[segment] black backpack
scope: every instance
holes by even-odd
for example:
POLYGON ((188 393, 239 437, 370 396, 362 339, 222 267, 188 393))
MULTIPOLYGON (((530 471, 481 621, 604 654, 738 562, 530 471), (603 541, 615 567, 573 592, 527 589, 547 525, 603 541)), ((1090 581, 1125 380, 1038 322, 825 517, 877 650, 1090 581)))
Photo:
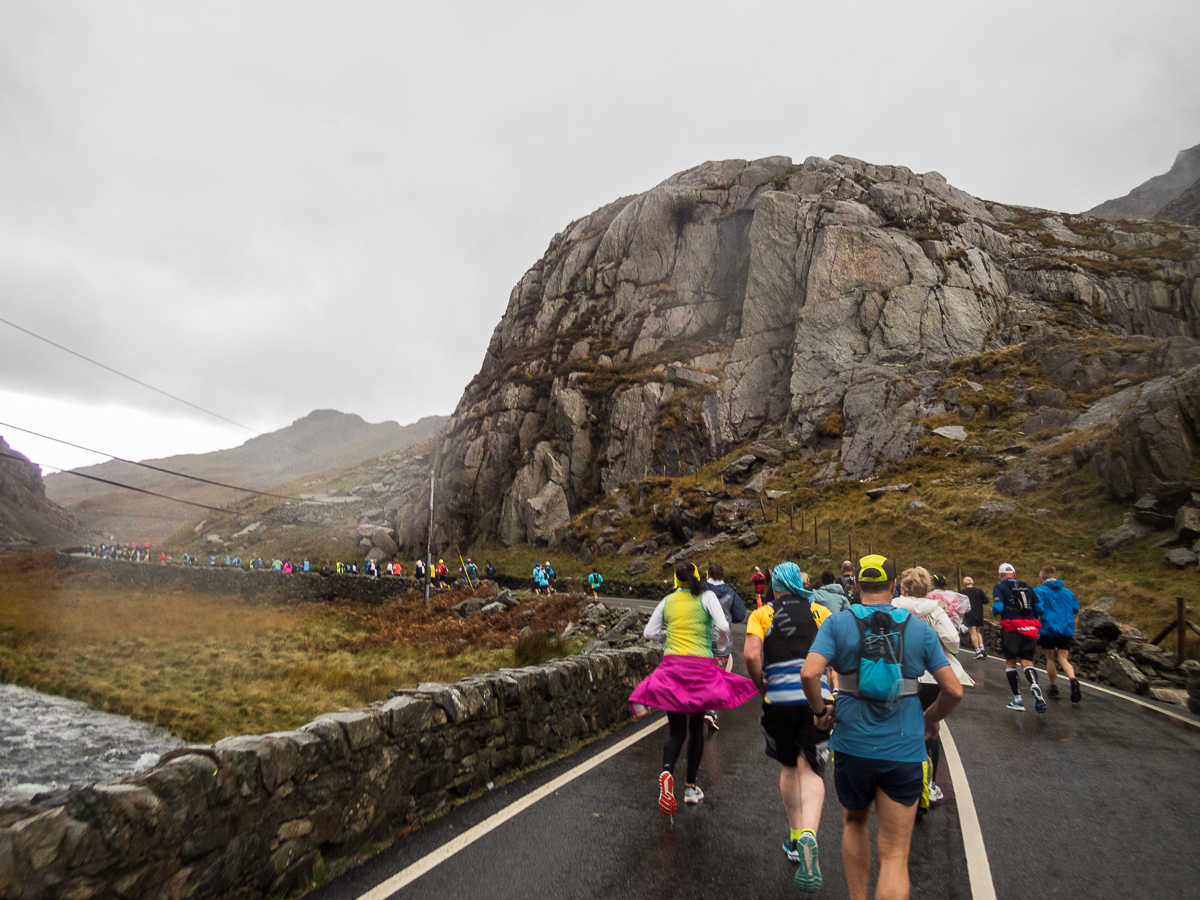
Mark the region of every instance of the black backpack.
POLYGON ((1005 618, 1027 619, 1035 617, 1034 606, 1036 599, 1036 594, 1034 589, 1023 582, 1014 580, 1011 589, 1012 600, 1004 604, 1005 618))

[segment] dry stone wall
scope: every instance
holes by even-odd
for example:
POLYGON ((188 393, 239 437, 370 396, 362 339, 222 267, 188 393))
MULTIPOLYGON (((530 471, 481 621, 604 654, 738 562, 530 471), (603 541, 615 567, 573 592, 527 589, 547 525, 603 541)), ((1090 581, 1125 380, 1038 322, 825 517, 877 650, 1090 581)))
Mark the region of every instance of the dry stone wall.
POLYGON ((0 808, 0 899, 13 900, 52 898, 250 898, 278 894, 309 883, 314 869, 398 828, 419 825, 425 817, 514 768, 530 765, 580 739, 628 720, 627 696, 661 659, 661 650, 637 647, 554 660, 543 666, 504 670, 465 679, 455 684, 421 684, 417 689, 396 692, 385 704, 324 715, 295 731, 225 739, 210 748, 185 751, 141 775, 37 797, 31 804, 0 808))
POLYGON ((414 579, 383 576, 375 578, 365 576, 294 572, 287 574, 266 569, 254 571, 229 567, 166 565, 99 559, 60 553, 55 557, 58 567, 81 572, 103 572, 111 576, 114 582, 123 587, 152 590, 179 587, 210 594, 253 596, 271 592, 290 602, 330 602, 336 600, 349 600, 371 604, 381 603, 412 587, 414 579))

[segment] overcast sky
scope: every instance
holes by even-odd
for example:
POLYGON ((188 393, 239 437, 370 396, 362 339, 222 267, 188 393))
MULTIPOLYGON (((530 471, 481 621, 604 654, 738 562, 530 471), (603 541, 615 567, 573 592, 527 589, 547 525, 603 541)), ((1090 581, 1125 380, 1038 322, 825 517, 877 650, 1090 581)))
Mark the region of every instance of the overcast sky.
MULTIPOLYGON (((1169 169, 1177 151, 1200 143, 1200 6, 1193 2, 821 3, 792 2, 476 3, 57 2, 6 0, 0 5, 0 316, 256 430, 275 430, 316 408, 337 408, 376 422, 450 413, 478 365, 513 285, 569 221, 708 159, 844 155, 943 174, 952 184, 987 199, 1079 212, 1169 169)), ((136 458, 230 447, 251 436, 98 369, 0 324, 0 420, 136 458)), ((71 466, 101 461, 0 427, 11 444, 47 465, 71 466)))

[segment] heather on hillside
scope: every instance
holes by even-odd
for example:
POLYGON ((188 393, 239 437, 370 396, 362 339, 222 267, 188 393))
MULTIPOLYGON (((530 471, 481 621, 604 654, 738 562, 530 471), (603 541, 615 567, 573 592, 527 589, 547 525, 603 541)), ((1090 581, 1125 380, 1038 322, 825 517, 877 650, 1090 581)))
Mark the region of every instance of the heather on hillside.
POLYGON ((209 742, 226 736, 293 729, 323 713, 382 700, 389 691, 429 681, 453 682, 465 676, 510 665, 520 627, 562 630, 575 608, 570 598, 524 603, 504 613, 461 619, 449 607, 468 596, 464 591, 436 594, 427 608, 420 595, 372 608, 348 604, 279 606, 226 597, 180 592, 129 591, 116 588, 106 575, 78 575, 57 571, 47 556, 0 558, 0 680, 82 700, 95 707, 163 725, 180 738, 209 742))

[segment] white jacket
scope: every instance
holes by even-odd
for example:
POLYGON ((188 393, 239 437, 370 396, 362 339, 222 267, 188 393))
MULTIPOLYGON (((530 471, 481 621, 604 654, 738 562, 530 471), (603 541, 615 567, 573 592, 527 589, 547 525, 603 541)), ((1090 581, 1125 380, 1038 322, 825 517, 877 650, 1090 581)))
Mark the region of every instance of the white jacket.
MULTIPOLYGON (((974 682, 955 657, 960 647, 959 631, 954 625, 946 611, 938 601, 926 598, 914 598, 902 596, 891 600, 893 606, 909 610, 911 614, 917 616, 934 628, 944 649, 951 668, 962 685, 973 686, 974 682)), ((923 683, 936 683, 934 676, 926 670, 918 680, 923 683)))

